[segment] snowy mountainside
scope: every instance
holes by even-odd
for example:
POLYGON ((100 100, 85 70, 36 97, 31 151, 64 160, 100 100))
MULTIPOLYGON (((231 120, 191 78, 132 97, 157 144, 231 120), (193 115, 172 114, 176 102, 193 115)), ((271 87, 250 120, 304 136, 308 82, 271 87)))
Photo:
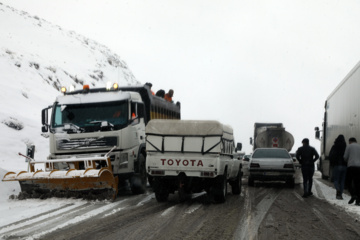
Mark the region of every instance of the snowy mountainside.
POLYGON ((25 153, 26 146, 32 144, 36 145, 35 159, 45 159, 48 154, 48 139, 41 135, 41 110, 50 105, 60 93, 60 87, 74 85, 76 89, 81 89, 83 84, 88 84, 92 87, 105 87, 107 82, 116 82, 120 85, 136 85, 140 84, 124 62, 108 48, 73 32, 64 30, 36 16, 32 16, 26 13, 0 3, 0 64, 0 87, 1 91, 0 98, 0 168, 13 171, 26 170, 27 165, 22 157, 18 156, 18 152, 25 153))

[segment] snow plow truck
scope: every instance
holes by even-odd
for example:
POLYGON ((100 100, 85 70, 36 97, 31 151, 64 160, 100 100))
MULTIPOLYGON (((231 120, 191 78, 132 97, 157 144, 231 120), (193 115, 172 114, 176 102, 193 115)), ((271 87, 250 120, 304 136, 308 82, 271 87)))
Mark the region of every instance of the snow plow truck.
POLYGON ((91 89, 88 85, 84 85, 82 90, 68 91, 64 88, 62 89, 63 95, 57 97, 54 104, 42 110, 42 132, 48 135, 49 139, 50 153, 46 160, 37 161, 27 155, 29 167, 27 171, 9 172, 4 175, 3 181, 19 181, 21 189, 21 194, 25 194, 29 198, 44 198, 48 196, 65 197, 80 197, 88 199, 115 199, 120 186, 129 185, 133 194, 139 194, 145 191, 148 177, 145 167, 146 152, 145 145, 145 127, 151 119, 180 119, 180 103, 169 102, 160 97, 153 95, 148 85, 120 87, 115 83, 112 87, 91 89), (41 170, 36 170, 37 164, 43 164, 41 170), (51 115, 50 122, 47 117, 51 115))

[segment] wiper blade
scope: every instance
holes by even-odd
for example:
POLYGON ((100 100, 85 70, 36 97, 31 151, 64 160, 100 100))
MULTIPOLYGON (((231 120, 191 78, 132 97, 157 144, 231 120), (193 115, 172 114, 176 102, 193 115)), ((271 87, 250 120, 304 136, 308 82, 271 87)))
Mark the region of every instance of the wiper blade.
POLYGON ((102 130, 106 130, 104 131, 112 130, 114 129, 114 125, 108 121, 106 120, 102 120, 98 121, 92 121, 88 123, 93 124, 100 124, 101 131, 102 130))
POLYGON ((64 126, 64 130, 68 133, 76 133, 74 132, 79 133, 84 132, 84 129, 72 123, 65 123, 64 126))

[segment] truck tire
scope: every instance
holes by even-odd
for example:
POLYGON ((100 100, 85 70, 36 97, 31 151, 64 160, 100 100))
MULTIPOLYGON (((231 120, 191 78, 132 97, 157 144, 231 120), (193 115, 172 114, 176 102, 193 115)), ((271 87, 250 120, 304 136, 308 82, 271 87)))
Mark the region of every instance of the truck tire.
POLYGON ((214 201, 217 203, 224 203, 226 199, 227 189, 227 177, 226 179, 227 174, 225 170, 224 174, 217 177, 214 188, 214 192, 213 197, 214 195, 214 201))
POLYGON ((242 177, 242 173, 239 168, 239 170, 238 174, 235 180, 231 181, 230 186, 231 184, 232 190, 232 194, 237 195, 239 195, 241 192, 242 183, 241 181, 242 177))
POLYGON ((248 186, 252 186, 253 188, 254 184, 254 181, 253 177, 249 176, 248 179, 248 186))
POLYGON ((140 194, 145 193, 146 189, 147 180, 147 176, 145 164, 145 157, 141 154, 140 153, 138 161, 139 165, 139 172, 134 174, 131 178, 130 181, 131 186, 131 190, 133 194, 140 194))

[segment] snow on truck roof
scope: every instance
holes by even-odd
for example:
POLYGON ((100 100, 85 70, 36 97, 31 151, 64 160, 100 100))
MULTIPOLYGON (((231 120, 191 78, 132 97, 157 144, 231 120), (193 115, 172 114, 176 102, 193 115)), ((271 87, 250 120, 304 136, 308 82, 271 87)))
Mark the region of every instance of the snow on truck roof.
POLYGON ((61 104, 72 104, 89 103, 108 102, 125 100, 130 98, 134 100, 138 100, 141 101, 141 97, 139 93, 135 92, 112 91, 111 91, 106 91, 108 92, 100 92, 88 93, 84 94, 82 93, 71 95, 58 96, 55 100, 61 104))
POLYGON ((225 137, 233 139, 233 130, 231 126, 225 125, 217 121, 209 120, 170 120, 154 119, 149 122, 146 127, 146 134, 167 135, 176 135, 185 136, 183 135, 192 136, 203 136, 210 135, 215 136, 213 135, 219 136, 228 135, 225 137))

